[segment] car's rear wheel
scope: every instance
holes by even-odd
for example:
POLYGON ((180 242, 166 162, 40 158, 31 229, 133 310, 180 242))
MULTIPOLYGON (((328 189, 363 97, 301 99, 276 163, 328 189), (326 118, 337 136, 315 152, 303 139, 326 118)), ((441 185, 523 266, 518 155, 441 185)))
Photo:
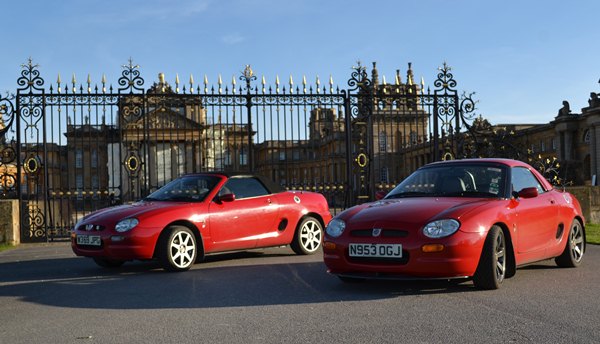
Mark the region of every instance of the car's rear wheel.
POLYGON ((321 223, 316 219, 314 217, 308 216, 301 221, 297 229, 293 240, 291 246, 294 252, 300 255, 305 255, 314 254, 321 246, 323 234, 323 229, 321 223))
POLYGON ((498 289, 506 276, 506 260, 507 258, 505 236, 501 228, 497 226, 493 226, 488 233, 484 245, 480 260, 473 279, 474 284, 477 288, 484 289, 498 289))
POLYGON ((585 236, 581 221, 574 219, 569 231, 568 238, 565 248, 562 254, 554 259, 556 263, 559 267, 576 267, 580 265, 582 261, 585 249, 585 236))
POLYGON ((94 262, 99 266, 101 267, 108 268, 116 268, 122 266, 124 263, 124 261, 111 259, 97 257, 93 257, 94 262))
POLYGON ((186 271, 194 264, 197 254, 197 245, 195 237, 191 230, 189 228, 182 226, 172 226, 167 228, 159 243, 159 259, 163 268, 168 271, 186 271))

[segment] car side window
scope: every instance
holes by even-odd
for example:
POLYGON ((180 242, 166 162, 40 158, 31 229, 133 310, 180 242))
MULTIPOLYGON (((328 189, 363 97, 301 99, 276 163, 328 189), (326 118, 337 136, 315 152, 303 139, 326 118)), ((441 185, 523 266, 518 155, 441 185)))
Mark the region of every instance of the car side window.
POLYGON ((269 193, 265 186, 256 178, 235 178, 235 177, 228 180, 224 187, 225 188, 229 189, 231 193, 235 194, 236 199, 261 196, 268 195, 269 193))
POLYGON ((527 168, 521 167, 514 167, 512 170, 512 175, 511 180, 514 192, 518 192, 525 188, 532 187, 536 187, 540 194, 545 191, 540 183, 534 175, 527 168))

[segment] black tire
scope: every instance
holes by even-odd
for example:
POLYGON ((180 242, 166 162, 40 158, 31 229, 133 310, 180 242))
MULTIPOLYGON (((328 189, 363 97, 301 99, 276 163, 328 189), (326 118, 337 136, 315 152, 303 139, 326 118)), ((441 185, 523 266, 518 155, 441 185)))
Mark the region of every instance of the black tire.
POLYGON ((323 238, 323 228, 320 222, 316 219, 310 216, 307 216, 301 221, 296 230, 291 246, 294 252, 299 255, 308 255, 316 253, 321 246, 323 238))
POLYGON ((105 268, 117 268, 123 265, 124 261, 97 257, 93 257, 94 262, 99 266, 105 268))
POLYGON ((561 255, 555 258, 556 264, 560 267, 577 267, 581 264, 585 250, 586 241, 585 238, 585 233, 582 225, 580 221, 576 219, 574 219, 569 230, 568 239, 563 252, 561 255))
POLYGON ((171 226, 165 230, 165 232, 158 244, 158 253, 159 260, 163 268, 168 271, 176 272, 189 270, 196 260, 198 249, 195 237, 191 230, 184 226, 171 226))
POLYGON ((339 279, 343 282, 349 284, 353 284, 362 283, 366 281, 366 279, 362 278, 353 277, 343 276, 338 276, 339 279))
POLYGON ((506 276, 507 254, 507 247, 504 234, 501 228, 497 226, 493 226, 488 233, 484 245, 478 266, 474 275, 473 278, 474 285, 478 288, 483 289, 498 289, 502 283, 506 276))

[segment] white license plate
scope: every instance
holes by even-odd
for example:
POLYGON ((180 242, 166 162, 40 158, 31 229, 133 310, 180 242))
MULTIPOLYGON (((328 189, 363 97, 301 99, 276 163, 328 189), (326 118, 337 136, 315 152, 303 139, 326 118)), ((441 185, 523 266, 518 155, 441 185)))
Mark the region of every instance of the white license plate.
POLYGON ((77 238, 77 244, 81 245, 100 246, 101 244, 101 238, 100 236, 86 235, 78 235, 77 238))
POLYGON ((349 256, 354 257, 363 257, 396 258, 402 258, 402 244, 377 244, 355 243, 351 243, 349 246, 349 256))

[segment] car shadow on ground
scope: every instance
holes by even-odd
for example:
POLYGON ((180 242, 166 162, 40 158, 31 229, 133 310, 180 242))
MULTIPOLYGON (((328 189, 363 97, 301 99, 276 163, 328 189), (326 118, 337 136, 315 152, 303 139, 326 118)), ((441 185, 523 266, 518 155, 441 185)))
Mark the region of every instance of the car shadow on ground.
POLYGON ((470 281, 460 284, 443 281, 370 281, 348 284, 327 273, 324 264, 318 261, 292 263, 272 261, 287 254, 269 254, 253 252, 240 252, 206 257, 204 263, 196 264, 191 270, 181 273, 166 273, 153 261, 128 263, 117 269, 103 269, 96 266, 91 259, 76 257, 0 263, 0 297, 17 297, 23 301, 61 307, 108 309, 145 309, 234 307, 374 300, 414 295, 455 293, 475 291, 470 281))

